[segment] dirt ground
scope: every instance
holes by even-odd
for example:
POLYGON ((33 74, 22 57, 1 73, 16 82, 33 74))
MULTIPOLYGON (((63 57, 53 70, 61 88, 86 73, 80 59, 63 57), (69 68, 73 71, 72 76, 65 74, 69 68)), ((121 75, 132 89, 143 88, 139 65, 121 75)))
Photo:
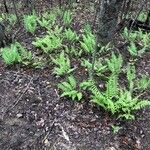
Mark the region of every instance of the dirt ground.
MULTIPOLYGON (((150 150, 150 108, 146 108, 137 112, 136 113, 136 120, 132 121, 122 121, 118 120, 102 109, 93 105, 87 101, 79 102, 75 102, 68 99, 63 99, 59 97, 59 92, 57 89, 57 83, 61 81, 61 78, 56 78, 52 73, 52 68, 39 69, 27 68, 23 68, 18 65, 10 67, 6 67, 0 59, 0 150, 150 150), (112 125, 120 126, 121 128, 117 133, 113 133, 112 125)), ((144 57, 139 60, 136 65, 139 74, 144 73, 150 76, 150 53, 146 53, 144 57)), ((22 41, 26 45, 31 43, 31 39, 29 40, 23 38, 22 41)), ((150 98, 150 90, 145 94, 145 98, 150 98)))

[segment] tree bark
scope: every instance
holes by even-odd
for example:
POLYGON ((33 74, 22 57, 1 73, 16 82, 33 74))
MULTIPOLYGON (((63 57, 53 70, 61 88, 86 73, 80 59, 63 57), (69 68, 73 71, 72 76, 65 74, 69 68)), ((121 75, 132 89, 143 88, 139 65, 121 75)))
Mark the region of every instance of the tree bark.
POLYGON ((114 40, 114 37, 116 29, 118 22, 118 18, 120 13, 122 9, 122 6, 125 0, 100 0, 100 9, 98 21, 99 21, 98 34, 98 43, 102 43, 107 44, 109 42, 114 40))

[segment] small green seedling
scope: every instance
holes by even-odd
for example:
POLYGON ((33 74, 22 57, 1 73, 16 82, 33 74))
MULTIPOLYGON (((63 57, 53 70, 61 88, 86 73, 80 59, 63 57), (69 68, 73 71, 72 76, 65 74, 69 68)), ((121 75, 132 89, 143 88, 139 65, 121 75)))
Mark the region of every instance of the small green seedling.
POLYGON ((114 134, 118 133, 119 130, 123 128, 122 127, 115 125, 113 125, 111 126, 114 134))

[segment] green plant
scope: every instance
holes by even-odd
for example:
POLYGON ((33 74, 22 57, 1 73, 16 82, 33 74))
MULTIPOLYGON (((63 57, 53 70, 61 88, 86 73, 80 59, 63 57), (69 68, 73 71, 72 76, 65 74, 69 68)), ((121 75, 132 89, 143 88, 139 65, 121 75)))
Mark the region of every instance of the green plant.
POLYGON ((54 50, 61 47, 62 45, 62 39, 59 37, 53 34, 50 35, 50 34, 47 35, 42 38, 38 38, 38 36, 35 41, 32 42, 33 45, 43 50, 44 53, 48 54, 52 52, 54 50))
POLYGON ((16 42, 16 43, 11 45, 11 47, 7 47, 2 50, 2 58, 4 59, 5 63, 9 65, 11 64, 18 63, 22 63, 23 65, 27 65, 31 64, 33 57, 31 51, 27 51, 20 43, 16 42))
POLYGON ((42 17, 41 18, 37 18, 37 21, 41 27, 43 27, 47 29, 51 27, 49 27, 50 23, 50 20, 45 19, 47 18, 42 17))
POLYGON ((126 28, 125 27, 122 34, 126 41, 136 42, 135 41, 137 40, 138 36, 138 32, 131 32, 126 28))
POLYGON ((17 18, 15 14, 10 14, 7 16, 7 20, 9 21, 9 24, 13 26, 13 24, 14 26, 17 21, 17 18))
POLYGON ((125 28, 123 33, 123 37, 127 40, 126 41, 130 43, 129 47, 128 45, 128 50, 132 56, 139 56, 145 52, 145 51, 149 51, 150 49, 149 50, 150 42, 150 35, 149 33, 145 33, 141 30, 139 29, 138 31, 132 32, 130 31, 126 28, 125 28))
POLYGON ((134 56, 142 56, 140 55, 144 53, 144 52, 149 50, 150 42, 150 34, 144 33, 142 31, 138 31, 137 34, 136 40, 135 42, 131 41, 130 40, 130 45, 128 46, 128 50, 131 55, 134 56))
POLYGON ((122 127, 115 125, 113 125, 111 126, 114 134, 117 133, 118 133, 118 132, 122 127))
MULTIPOLYGON (((107 65, 103 65, 101 60, 100 59, 95 61, 94 70, 96 74, 96 75, 101 76, 102 74, 103 73, 107 71, 107 65)), ((92 63, 88 62, 90 61, 83 58, 81 61, 81 66, 85 66, 83 67, 88 68, 86 69, 90 71, 92 67, 92 63)))
POLYGON ((43 18, 48 21, 51 25, 52 27, 54 25, 57 17, 57 14, 54 12, 52 12, 48 13, 50 12, 45 12, 44 14, 43 12, 42 18, 43 18))
POLYGON ((111 43, 106 44, 105 46, 103 46, 99 44, 100 50, 101 53, 110 52, 108 51, 112 50, 113 46, 112 47, 111 43))
MULTIPOLYGON (((86 59, 82 58, 81 61, 81 66, 85 67, 86 68, 88 69, 86 70, 90 70, 92 67, 92 63, 90 63, 90 61, 86 59)), ((94 67, 94 69, 95 69, 95 68, 94 67)))
POLYGON ((5 14, 3 13, 1 13, 0 16, 0 22, 2 22, 5 18, 5 14))
POLYGON ((141 41, 142 45, 140 46, 142 47, 140 51, 142 51, 139 53, 144 53, 146 51, 150 51, 150 33, 146 33, 142 35, 141 38, 142 38, 141 41))
POLYGON ((70 61, 68 57, 65 57, 64 51, 62 51, 59 56, 60 57, 53 58, 52 56, 51 58, 53 62, 54 63, 59 67, 55 67, 54 69, 54 72, 53 73, 60 76, 71 73, 75 68, 71 68, 71 66, 70 61))
POLYGON ((45 68, 43 67, 47 64, 47 60, 43 57, 41 56, 42 57, 37 56, 39 57, 35 56, 33 59, 33 61, 32 66, 37 69, 41 68, 39 69, 43 68, 45 68))
POLYGON ((56 28, 50 29, 46 32, 50 35, 54 35, 57 36, 62 37, 61 34, 63 28, 58 26, 57 24, 55 27, 56 28))
POLYGON ((111 59, 107 59, 106 61, 108 65, 108 69, 114 74, 119 74, 120 73, 123 62, 122 56, 120 55, 117 57, 113 52, 112 55, 111 59))
POLYGON ((136 77, 136 71, 134 66, 128 65, 127 68, 127 78, 129 85, 129 90, 132 94, 134 87, 134 81, 136 77))
POLYGON ((19 53, 21 57, 21 63, 25 65, 27 65, 31 64, 32 60, 33 60, 33 56, 31 51, 26 50, 20 43, 16 42, 15 44, 19 53))
POLYGON ((58 88, 62 90, 63 94, 62 92, 61 97, 63 97, 67 96, 71 98, 73 100, 77 99, 79 102, 82 98, 82 93, 78 90, 77 89, 77 85, 76 80, 73 76, 69 76, 68 79, 68 81, 60 83, 59 85, 58 83, 58 88))
POLYGON ((87 35, 82 35, 83 41, 80 41, 81 46, 85 52, 85 53, 90 54, 88 53, 93 53, 95 47, 96 41, 96 40, 93 34, 85 34, 87 35))
POLYGON ((133 98, 133 96, 132 96, 130 91, 124 90, 125 91, 121 90, 120 91, 119 99, 117 100, 115 106, 116 104, 116 109, 117 109, 119 114, 118 118, 124 118, 128 120, 132 120, 136 118, 135 117, 133 113, 136 110, 138 110, 150 105, 150 101, 148 100, 140 100, 138 96, 137 96, 133 98))
POLYGON ((140 101, 139 96, 133 97, 131 92, 126 90, 127 89, 122 90, 122 89, 118 87, 117 77, 113 75, 113 76, 110 77, 108 82, 107 83, 107 87, 105 92, 100 92, 96 85, 94 84, 88 89, 92 92, 91 101, 102 107, 106 110, 110 111, 113 114, 118 114, 118 118, 124 118, 128 120, 136 119, 133 113, 136 110, 138 110, 146 106, 148 106, 150 105, 150 101, 148 100, 141 100, 140 101))
POLYGON ((117 76, 111 76, 110 78, 109 76, 109 81, 107 83, 107 87, 106 92, 100 92, 96 85, 94 83, 89 90, 90 90, 92 94, 91 98, 91 102, 95 103, 100 106, 104 108, 104 109, 109 111, 113 114, 116 113, 116 109, 114 101, 118 98, 118 92, 119 88, 118 90, 117 80, 117 76))
POLYGON ((63 17, 63 22, 65 26, 69 26, 71 23, 73 19, 72 14, 73 13, 69 10, 68 10, 64 12, 63 17))
POLYGON ((70 41, 70 42, 74 42, 72 41, 78 40, 78 37, 75 31, 73 31, 69 28, 70 29, 65 29, 64 37, 70 41))
POLYGON ((138 54, 138 50, 136 44, 134 42, 130 42, 130 45, 128 46, 128 50, 131 55, 133 56, 137 56, 138 54))
POLYGON ((3 49, 2 50, 2 57, 4 61, 7 65, 16 64, 14 63, 19 63, 21 61, 21 57, 17 49, 16 45, 13 45, 12 43, 11 47, 6 47, 3 49))
POLYGON ((141 12, 138 17, 137 19, 140 21, 145 22, 147 18, 147 13, 143 12, 141 12))
POLYGON ((80 57, 82 54, 82 50, 74 47, 75 46, 70 46, 70 47, 66 45, 63 47, 65 48, 65 52, 68 52, 66 53, 73 55, 71 56, 76 56, 80 57))
POLYGON ((25 15, 24 18, 24 26, 27 31, 33 34, 35 31, 37 27, 37 16, 34 14, 30 15, 25 15))
POLYGON ((141 79, 139 79, 136 83, 137 89, 141 90, 145 90, 150 88, 150 78, 145 75, 142 75, 141 79))
POLYGON ((92 29, 90 25, 91 24, 86 24, 84 27, 84 32, 87 36, 87 34, 92 34, 92 29))
POLYGON ((80 88, 84 90, 87 90, 89 88, 95 83, 94 80, 93 80, 87 79, 89 80, 86 80, 80 83, 80 88))

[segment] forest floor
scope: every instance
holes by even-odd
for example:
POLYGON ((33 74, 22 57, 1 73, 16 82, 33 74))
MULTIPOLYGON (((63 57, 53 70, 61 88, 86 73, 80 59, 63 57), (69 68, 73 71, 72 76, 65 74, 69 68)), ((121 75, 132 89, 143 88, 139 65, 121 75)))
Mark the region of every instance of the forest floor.
MULTIPOLYGON (((132 121, 122 121, 118 120, 102 109, 91 104, 91 103, 84 101, 79 103, 69 100, 71 99, 60 98, 57 88, 57 83, 61 81, 61 78, 56 78, 52 73, 53 68, 37 69, 20 67, 18 64, 12 67, 6 67, 4 63, 0 59, 0 149, 3 150, 150 150, 150 108, 145 108, 135 113, 136 119, 132 121), (112 125, 121 127, 118 132, 114 133, 113 130, 112 125)), ((137 61, 136 68, 138 70, 138 74, 143 73, 150 75, 150 53, 146 53, 143 57, 137 61)), ((26 44, 31 43, 31 39, 23 38, 25 39, 20 39, 26 44)), ((84 21, 91 18, 91 15, 85 17, 84 13, 81 20, 84 21)), ((145 96, 146 98, 150 98, 150 91, 148 91, 145 96)), ((81 74, 77 77, 84 76, 85 75, 81 74)))

